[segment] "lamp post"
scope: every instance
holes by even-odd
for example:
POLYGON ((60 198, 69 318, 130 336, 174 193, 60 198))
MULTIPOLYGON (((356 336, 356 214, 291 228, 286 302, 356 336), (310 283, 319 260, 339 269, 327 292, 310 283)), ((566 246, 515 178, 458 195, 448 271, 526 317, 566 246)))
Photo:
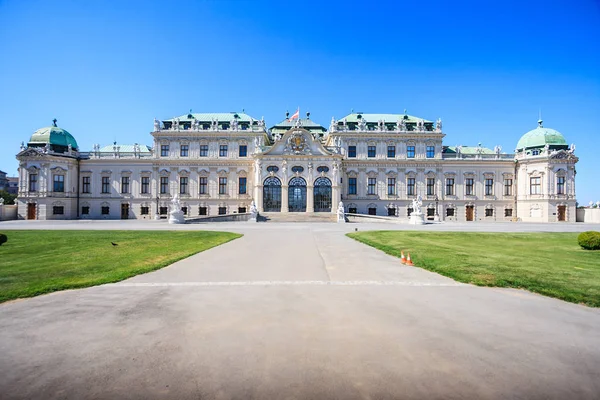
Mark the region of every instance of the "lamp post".
POLYGON ((437 193, 435 196, 435 212, 434 221, 439 223, 440 219, 438 211, 438 205, 439 199, 437 193))
POLYGON ((156 211, 154 219, 156 220, 160 220, 159 207, 159 197, 157 194, 156 199, 156 211))

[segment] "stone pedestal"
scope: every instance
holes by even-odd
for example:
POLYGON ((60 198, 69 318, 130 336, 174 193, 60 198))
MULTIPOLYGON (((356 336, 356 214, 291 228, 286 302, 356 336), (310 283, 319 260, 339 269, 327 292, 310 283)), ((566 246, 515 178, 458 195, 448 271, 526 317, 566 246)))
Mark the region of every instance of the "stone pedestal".
POLYGON ((425 215, 422 213, 417 213, 413 212, 410 217, 409 222, 410 224, 417 225, 421 225, 425 224, 425 215))
POLYGON ((160 220, 160 215, 159 213, 155 213, 154 219, 156 220, 160 220))
POLYGON ((168 222, 170 224, 183 224, 185 223, 185 219, 184 214, 181 210, 177 211, 171 211, 170 214, 168 222))

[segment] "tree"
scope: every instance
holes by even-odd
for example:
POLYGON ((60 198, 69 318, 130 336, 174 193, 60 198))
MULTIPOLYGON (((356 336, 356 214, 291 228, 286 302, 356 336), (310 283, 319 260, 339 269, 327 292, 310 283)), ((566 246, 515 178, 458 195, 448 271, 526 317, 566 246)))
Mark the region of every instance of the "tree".
POLYGON ((3 198, 4 200, 4 204, 7 205, 13 205, 15 204, 15 200, 17 196, 17 195, 9 193, 8 191, 4 190, 0 190, 0 198, 3 198))

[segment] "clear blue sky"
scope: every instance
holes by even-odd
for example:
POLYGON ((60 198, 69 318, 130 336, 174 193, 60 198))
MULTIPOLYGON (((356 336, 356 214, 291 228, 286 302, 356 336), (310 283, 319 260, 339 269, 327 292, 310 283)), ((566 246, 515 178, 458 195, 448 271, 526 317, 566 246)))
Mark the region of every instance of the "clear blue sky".
POLYGON ((27 141, 34 130, 50 124, 53 118, 74 135, 83 151, 91 149, 94 143, 151 143, 152 118, 164 119, 189 112, 245 111, 256 118, 264 116, 269 126, 283 119, 286 110, 310 111, 313 119, 327 127, 332 116, 339 118, 351 111, 397 113, 407 109, 410 114, 433 120, 443 118, 447 145, 500 145, 511 153, 522 134, 535 127, 541 107, 545 126, 559 130, 578 147, 577 190, 579 203, 600 199, 600 3, 596 0, 546 1, 396 1, 344 2, 218 1, 64 1, 0 0, 0 112, 1 128, 0 169, 16 175, 15 157, 21 141, 27 141))

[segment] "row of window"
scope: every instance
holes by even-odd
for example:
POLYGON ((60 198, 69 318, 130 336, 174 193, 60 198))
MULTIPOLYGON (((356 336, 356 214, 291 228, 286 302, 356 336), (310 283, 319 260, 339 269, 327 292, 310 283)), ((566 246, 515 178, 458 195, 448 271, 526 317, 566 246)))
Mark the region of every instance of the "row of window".
MULTIPOLYGON (((455 195, 455 178, 446 178, 446 186, 445 195, 455 195)), ((372 195, 376 194, 377 178, 368 178, 367 187, 367 194, 372 195)), ((388 195, 396 195, 396 178, 388 178, 387 183, 387 191, 388 195)), ((349 178, 348 189, 348 195, 357 195, 357 178, 349 178)), ((435 178, 427 178, 426 184, 427 190, 426 194, 430 196, 435 195, 435 178)), ((465 182, 465 195, 474 195, 474 180, 468 177, 465 182)), ((494 179, 485 179, 485 195, 494 195, 494 179)), ((407 195, 415 195, 415 187, 416 183, 415 178, 407 178, 407 195)), ((504 196, 512 196, 512 187, 513 183, 512 179, 504 179, 504 196)))
MULTIPOLYGON (((446 208, 446 217, 455 217, 455 208, 446 208)), ((490 208, 485 208, 485 217, 494 217, 494 209, 490 208)), ((504 210, 504 217, 512 217, 513 213, 513 209, 508 208, 504 210)), ((377 215, 377 209, 374 207, 368 207, 367 211, 369 215, 377 215)), ((396 208, 390 207, 387 211, 389 216, 396 216, 396 208)), ((435 214, 435 209, 431 208, 427 208, 427 217, 433 217, 435 214)), ((356 214, 358 213, 356 207, 349 207, 348 212, 356 214)), ((412 207, 407 207, 407 216, 410 217, 413 211, 412 207)))
MULTIPOLYGON (((53 206, 53 215, 64 215, 64 206, 53 206)), ((140 206, 140 215, 150 215, 150 206, 140 206)), ((81 206, 81 215, 90 215, 90 206, 81 206)), ((110 206, 101 206, 101 215, 110 215, 110 206)), ((198 215, 208 215, 208 208, 200 206, 198 215)), ((164 207, 159 207, 159 215, 168 215, 168 207, 164 207)), ((218 215, 225 215, 227 212, 227 207, 218 207, 218 215)), ((188 207, 181 207, 181 211, 182 211, 184 215, 188 215, 188 207)), ((246 207, 238 207, 238 213, 246 213, 246 207)))
MULTIPOLYGON (((367 151, 367 158, 375 158, 377 154, 376 146, 368 146, 367 151)), ((357 154, 357 149, 355 145, 350 145, 352 146, 348 146, 348 158, 356 158, 357 154)), ((387 158, 396 158, 396 146, 387 146, 387 158)), ((426 146, 426 158, 435 158, 435 146, 426 146)), ((406 155, 407 158, 415 158, 415 146, 410 145, 407 146, 406 155)))
MULTIPOLYGON (((179 177, 179 194, 189 194, 189 177, 179 177)), ((141 194, 146 194, 150 193, 150 177, 144 176, 141 179, 141 194)), ((126 194, 130 193, 130 178, 124 175, 121 179, 121 193, 126 194)), ((160 194, 170 193, 169 188, 169 177, 160 177, 160 194)), ((82 193, 87 194, 91 193, 91 177, 86 176, 82 178, 82 193)), ((247 177, 240 177, 238 180, 238 194, 247 194, 247 177)), ((102 177, 101 184, 101 194, 110 194, 110 177, 102 177)), ((207 194, 208 181, 208 177, 199 177, 199 194, 207 194)), ((227 194, 227 177, 219 177, 219 194, 227 194)), ((63 191, 65 190, 55 190, 59 187, 55 183, 55 189, 54 191, 63 191)), ((54 177, 63 177, 57 175, 54 177)))
MULTIPOLYGON (((221 144, 219 147, 219 157, 228 157, 228 144, 221 144)), ((180 157, 189 157, 189 145, 180 145, 180 157)), ((168 157, 170 152, 170 147, 167 143, 161 146, 161 157, 168 157)), ((208 157, 208 145, 204 144, 200 146, 199 157, 208 157)), ((238 156, 240 157, 247 157, 247 145, 239 145, 238 156)))

